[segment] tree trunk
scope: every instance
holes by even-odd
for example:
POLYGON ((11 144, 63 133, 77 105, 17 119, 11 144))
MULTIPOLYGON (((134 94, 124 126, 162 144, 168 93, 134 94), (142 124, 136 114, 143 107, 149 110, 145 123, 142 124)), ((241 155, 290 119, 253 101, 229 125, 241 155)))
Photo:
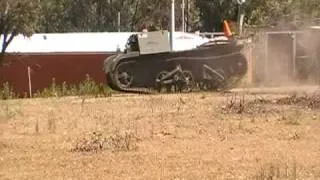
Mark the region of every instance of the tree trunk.
POLYGON ((1 67, 5 64, 3 63, 4 61, 4 54, 1 53, 0 56, 0 67, 1 67))
POLYGON ((9 40, 8 38, 8 34, 6 33, 3 34, 2 47, 2 49, 0 53, 0 65, 1 67, 4 63, 4 57, 7 49, 9 45, 12 41, 14 38, 16 34, 15 32, 12 32, 9 37, 9 40))

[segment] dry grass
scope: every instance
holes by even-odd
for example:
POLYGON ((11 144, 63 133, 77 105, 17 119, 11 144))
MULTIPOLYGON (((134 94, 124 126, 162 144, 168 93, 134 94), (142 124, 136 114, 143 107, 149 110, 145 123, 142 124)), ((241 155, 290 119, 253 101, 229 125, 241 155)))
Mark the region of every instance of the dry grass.
POLYGON ((256 175, 253 176, 252 179, 263 180, 281 179, 285 179, 292 180, 298 179, 297 176, 297 167, 295 162, 294 162, 291 164, 281 164, 275 162, 268 164, 263 165, 256 175))
POLYGON ((137 142, 139 139, 136 135, 131 132, 122 132, 124 133, 115 132, 114 134, 107 137, 101 132, 93 132, 87 136, 80 139, 75 143, 75 147, 70 151, 75 152, 96 152, 104 150, 111 150, 112 152, 116 152, 125 151, 123 152, 137 150, 137 142))
POLYGON ((298 105, 273 103, 286 95, 264 95, 256 96, 248 94, 243 95, 206 93, 196 93, 198 94, 162 95, 147 96, 143 95, 122 95, 97 99, 84 99, 77 97, 7 101, 0 102, 2 107, 7 107, 0 110, 0 179, 157 179, 320 179, 320 143, 319 139, 320 115, 318 109, 302 108, 298 105))

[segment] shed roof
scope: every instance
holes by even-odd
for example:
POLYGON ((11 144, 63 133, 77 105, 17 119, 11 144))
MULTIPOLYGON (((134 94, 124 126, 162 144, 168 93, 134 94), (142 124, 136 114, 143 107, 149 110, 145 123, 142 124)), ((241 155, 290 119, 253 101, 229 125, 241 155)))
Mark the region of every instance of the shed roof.
MULTIPOLYGON (((30 37, 25 37, 21 35, 16 36, 8 47, 7 52, 10 53, 81 53, 90 52, 99 53, 111 53, 116 52, 118 47, 122 51, 124 51, 126 42, 130 35, 131 35, 137 32, 99 32, 95 33, 62 33, 34 34, 30 37)), ((209 39, 198 36, 197 34, 180 32, 174 32, 174 45, 173 50, 177 51, 191 49, 208 41, 209 39)))

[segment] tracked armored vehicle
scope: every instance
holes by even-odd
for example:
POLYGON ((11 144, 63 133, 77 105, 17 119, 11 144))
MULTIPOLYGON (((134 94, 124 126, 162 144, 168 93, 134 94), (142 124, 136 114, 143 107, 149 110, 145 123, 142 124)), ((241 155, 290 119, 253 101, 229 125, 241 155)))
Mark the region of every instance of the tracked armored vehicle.
POLYGON ((177 50, 173 51, 170 44, 168 31, 156 31, 154 32, 144 32, 131 35, 127 42, 125 51, 121 53, 111 56, 104 61, 104 71, 106 75, 107 85, 115 90, 124 92, 141 93, 164 92, 189 92, 195 90, 218 90, 223 89, 229 86, 230 79, 241 79, 245 74, 247 70, 247 61, 245 57, 241 52, 243 45, 239 45, 235 40, 218 40, 206 42, 196 47, 185 50, 177 50))

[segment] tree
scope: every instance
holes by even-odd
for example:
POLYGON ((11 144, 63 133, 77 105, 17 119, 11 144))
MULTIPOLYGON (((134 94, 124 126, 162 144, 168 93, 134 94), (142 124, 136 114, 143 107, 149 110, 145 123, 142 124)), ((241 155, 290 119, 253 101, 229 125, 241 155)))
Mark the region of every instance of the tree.
POLYGON ((307 22, 312 19, 320 16, 320 5, 319 0, 280 0, 282 1, 276 0, 247 0, 246 7, 246 15, 247 13, 246 24, 253 26, 263 27, 280 26, 289 26, 289 24, 294 25, 292 24, 297 21, 302 21, 307 22))
POLYGON ((222 31, 222 24, 223 20, 228 19, 228 20, 237 21, 237 4, 235 0, 196 0, 196 5, 199 9, 200 13, 201 24, 200 25, 202 31, 210 31, 208 32, 217 31, 222 31))
MULTIPOLYGON (((170 17, 170 0, 159 0, 155 1, 145 0, 41 0, 41 19, 39 22, 39 28, 36 32, 44 32, 48 33, 55 32, 93 32, 118 31, 118 12, 120 12, 121 22, 120 26, 122 31, 139 31, 145 27, 149 28, 150 30, 161 29, 169 29, 170 17)), ((190 27, 195 27, 199 19, 197 13, 198 12, 193 0, 189 0, 190 4, 189 23, 190 27)), ((176 0, 176 20, 177 30, 182 21, 181 16, 181 0, 176 0)))
POLYGON ((71 6, 72 0, 40 0, 40 4, 41 8, 39 12, 41 16, 38 20, 38 26, 36 32, 46 33, 57 32, 63 32, 70 31, 71 27, 70 21, 69 18, 70 15, 69 10, 71 6))
POLYGON ((26 36, 31 36, 34 31, 36 27, 38 16, 39 8, 40 8, 39 4, 39 0, 0 0, 0 32, 1 37, 0 39, 2 43, 1 47, 0 56, 0 63, 2 66, 5 53, 10 43, 11 43, 15 36, 22 34, 26 36))

